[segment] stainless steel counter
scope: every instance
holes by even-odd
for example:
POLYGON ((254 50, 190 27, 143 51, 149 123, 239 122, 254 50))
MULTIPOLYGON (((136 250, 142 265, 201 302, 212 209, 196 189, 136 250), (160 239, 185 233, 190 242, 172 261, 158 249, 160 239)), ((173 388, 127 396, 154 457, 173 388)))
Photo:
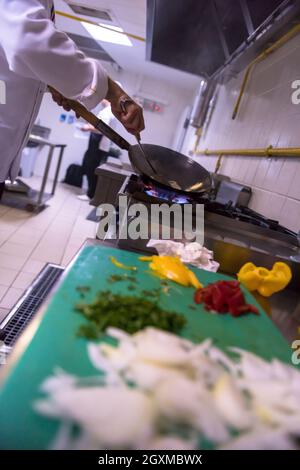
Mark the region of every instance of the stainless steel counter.
POLYGON ((24 191, 16 191, 12 185, 11 189, 4 192, 2 203, 11 206, 16 207, 30 211, 39 211, 44 208, 47 200, 54 196, 57 186, 59 173, 66 144, 55 143, 35 135, 30 135, 29 142, 42 146, 47 146, 49 150, 47 156, 40 189, 37 191, 31 188, 20 180, 20 186, 23 186, 24 191), (50 193, 45 192, 50 170, 56 148, 59 150, 55 171, 55 175, 52 184, 52 188, 50 193))

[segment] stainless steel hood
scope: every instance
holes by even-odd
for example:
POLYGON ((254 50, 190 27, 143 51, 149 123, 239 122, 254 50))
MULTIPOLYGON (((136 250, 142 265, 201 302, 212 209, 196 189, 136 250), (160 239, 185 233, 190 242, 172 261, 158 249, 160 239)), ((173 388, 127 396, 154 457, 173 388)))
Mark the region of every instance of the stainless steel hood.
POLYGON ((225 70, 228 76, 238 73, 271 42, 281 36, 296 20, 300 21, 300 0, 173 0, 169 2, 162 0, 147 0, 147 43, 146 54, 148 60, 156 62, 209 79, 214 78, 225 70))

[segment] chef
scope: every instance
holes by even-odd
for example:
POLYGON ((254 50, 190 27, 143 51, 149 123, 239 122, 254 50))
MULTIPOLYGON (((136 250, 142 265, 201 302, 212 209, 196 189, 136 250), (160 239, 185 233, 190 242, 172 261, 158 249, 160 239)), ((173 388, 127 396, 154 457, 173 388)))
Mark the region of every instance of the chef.
MULTIPOLYGON (((88 201, 94 197, 97 183, 97 178, 95 172, 96 168, 104 162, 105 162, 109 154, 109 150, 111 146, 111 141, 92 126, 90 124, 86 124, 80 129, 84 132, 90 132, 89 142, 87 151, 85 153, 82 164, 83 174, 87 175, 88 187, 87 194, 78 195, 79 200, 88 201)), ((112 113, 110 103, 105 99, 101 101, 102 108, 98 115, 99 118, 113 129, 115 128, 116 122, 115 116, 112 113)))
POLYGON ((0 0, 0 82, 5 84, 5 104, 0 104, 0 199, 4 188, 4 181, 9 178, 13 181, 18 174, 22 149, 27 142, 31 130, 37 116, 43 95, 48 85, 59 93, 52 91, 53 99, 68 110, 68 99, 77 99, 89 109, 96 107, 104 97, 109 101, 113 113, 130 133, 137 134, 144 129, 143 110, 124 92, 122 88, 109 77, 99 61, 86 57, 66 34, 56 29, 54 22, 54 6, 52 0, 0 0), (126 111, 119 105, 125 99, 127 103, 126 111))

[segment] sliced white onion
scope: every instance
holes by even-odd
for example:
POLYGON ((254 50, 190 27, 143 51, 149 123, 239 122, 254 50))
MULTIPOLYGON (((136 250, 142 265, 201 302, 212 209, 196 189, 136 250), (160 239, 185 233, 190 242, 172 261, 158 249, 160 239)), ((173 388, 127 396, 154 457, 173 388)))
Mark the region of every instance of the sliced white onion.
POLYGON ((72 437, 72 428, 73 426, 71 422, 67 421, 62 421, 62 422, 59 427, 58 431, 53 441, 50 445, 49 450, 70 450, 73 448, 72 437))
POLYGON ((67 388, 71 388, 75 385, 78 380, 76 376, 67 373, 62 369, 58 367, 54 369, 54 374, 46 379, 42 384, 40 388, 42 392, 50 394, 55 392, 59 390, 64 390, 67 388))
POLYGON ((110 362, 106 356, 100 351, 99 345, 92 343, 88 343, 87 349, 89 358, 93 366, 100 371, 105 374, 105 379, 107 383, 111 385, 114 384, 120 384, 122 381, 118 374, 113 368, 110 362))
POLYGON ((59 408, 63 410, 65 415, 72 419, 79 424, 98 441, 109 448, 131 448, 135 446, 137 442, 148 440, 152 437, 155 417, 155 411, 151 399, 141 392, 135 389, 111 387, 91 387, 78 389, 62 391, 55 394, 52 398, 59 408))
POLYGON ((252 353, 248 351, 245 351, 239 348, 230 348, 230 350, 239 354, 240 358, 239 362, 236 363, 236 366, 239 372, 243 374, 243 376, 252 379, 261 379, 263 380, 271 376, 271 372, 270 363, 252 353))
POLYGON ((215 411, 213 402, 209 398, 207 392, 199 386, 199 384, 188 379, 181 378, 166 381, 159 384, 155 391, 155 397, 159 413, 166 419, 172 422, 190 426, 206 435, 209 439, 213 439, 216 442, 221 442, 227 439, 229 435, 222 419, 215 411))
POLYGON ((138 333, 134 338, 137 349, 137 354, 140 359, 166 366, 179 367, 188 364, 188 352, 189 344, 174 335, 168 333, 162 332, 157 333, 157 330, 152 329, 148 329, 144 335, 138 333))
POLYGON ((295 369, 295 367, 285 364, 276 359, 273 359, 271 363, 271 369, 272 377, 283 381, 289 381, 293 380, 294 377, 297 377, 300 381, 300 376, 299 372, 295 369))
POLYGON ((250 428, 253 423, 253 417, 249 410, 245 399, 229 374, 224 374, 219 380, 215 386, 213 392, 214 401, 217 409, 227 424, 237 430, 242 430, 250 428))
POLYGON ((208 351, 208 354, 209 358, 215 362, 220 364, 226 369, 233 374, 236 374, 236 363, 229 358, 224 352, 217 348, 213 346, 212 345, 208 351))
POLYGON ((50 418, 63 418, 67 417, 64 412, 64 409, 62 408, 56 403, 51 400, 46 399, 42 399, 40 400, 36 400, 33 405, 34 410, 40 414, 44 415, 50 418))
POLYGON ((295 450, 297 449, 296 445, 289 436, 287 432, 280 430, 271 430, 267 428, 258 428, 237 438, 232 440, 225 444, 219 447, 219 449, 224 450, 295 450))
POLYGON ((172 333, 157 329, 158 328, 149 327, 136 333, 132 337, 137 344, 142 341, 146 338, 151 338, 158 343, 171 344, 175 346, 176 345, 182 349, 189 350, 193 348, 194 344, 190 341, 186 339, 180 337, 172 333))
POLYGON ((182 376, 182 372, 176 368, 169 368, 159 364, 155 364, 138 359, 131 363, 129 367, 124 371, 124 376, 127 381, 132 382, 139 387, 145 390, 153 391, 153 390, 160 382, 165 380, 169 380, 175 377, 180 379, 182 376))
POLYGON ((125 340, 132 341, 132 339, 131 335, 124 331, 118 328, 114 327, 110 327, 106 329, 106 334, 118 340, 125 340))
POLYGON ((149 450, 191 450, 196 449, 197 443, 196 439, 188 440, 182 439, 176 436, 158 436, 146 443, 146 444, 142 449, 149 450))
POLYGON ((224 374, 224 370, 221 365, 213 361, 209 358, 203 355, 196 354, 190 359, 191 365, 190 370, 193 370, 193 378, 199 381, 207 387, 210 388, 216 383, 220 376, 224 374))
POLYGON ((100 344, 100 350, 102 354, 106 357, 110 364, 112 368, 116 371, 121 371, 128 366, 131 362, 137 355, 137 350, 135 346, 132 342, 126 341, 120 341, 119 347, 114 347, 110 345, 104 343, 100 344))
POLYGON ((300 371, 275 359, 269 362, 249 352, 236 348, 231 349, 240 356, 234 361, 207 339, 198 345, 172 334, 153 328, 147 328, 133 335, 128 334, 115 328, 109 328, 106 333, 118 340, 118 345, 114 347, 106 343, 88 345, 88 355, 95 368, 102 372, 94 377, 75 377, 58 368, 42 385, 41 390, 48 395, 46 399, 35 401, 34 410, 50 418, 60 419, 65 423, 77 423, 82 431, 76 438, 70 435, 68 425, 62 427, 56 444, 57 448, 82 449, 150 448, 157 449, 190 449, 195 447, 200 434, 225 449, 290 449, 296 446, 290 435, 300 435, 300 371), (172 433, 173 426, 183 425, 188 432, 189 440, 183 440, 172 433), (240 437, 232 439, 231 433, 232 429, 242 432, 240 437), (161 422, 167 425, 161 429, 161 422))

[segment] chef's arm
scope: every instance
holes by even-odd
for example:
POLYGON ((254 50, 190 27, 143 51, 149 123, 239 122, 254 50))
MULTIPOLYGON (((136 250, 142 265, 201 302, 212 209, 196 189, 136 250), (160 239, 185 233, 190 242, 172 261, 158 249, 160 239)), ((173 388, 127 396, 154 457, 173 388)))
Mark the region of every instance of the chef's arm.
POLYGON ((1 43, 3 47, 11 70, 20 75, 38 80, 51 85, 67 97, 79 100, 90 109, 96 106, 106 95, 108 91, 107 74, 99 62, 88 58, 79 50, 71 39, 64 33, 56 29, 53 23, 48 17, 46 9, 39 0, 0 0, 1 13, 0 18, 1 43))
POLYGON ((126 113, 122 113, 120 106, 120 101, 126 94, 115 82, 108 77, 100 62, 86 57, 66 34, 56 29, 53 23, 48 17, 47 10, 42 2, 38 0, 0 0, 0 22, 1 44, 5 52, 10 69, 19 75, 38 80, 50 85, 61 93, 65 97, 81 101, 89 109, 96 107, 105 96, 111 103, 112 110, 128 131, 133 133, 138 132, 144 128, 142 109, 135 103, 129 106, 126 113))

